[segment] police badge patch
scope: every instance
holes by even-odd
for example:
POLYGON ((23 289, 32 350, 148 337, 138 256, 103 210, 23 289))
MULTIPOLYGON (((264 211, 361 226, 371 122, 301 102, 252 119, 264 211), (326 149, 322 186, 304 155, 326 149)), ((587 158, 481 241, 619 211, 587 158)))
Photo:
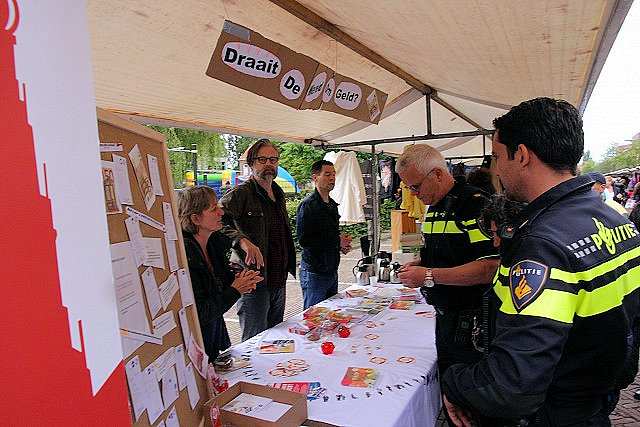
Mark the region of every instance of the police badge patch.
POLYGON ((512 266, 509 273, 509 285, 511 293, 511 297, 515 308, 519 312, 521 311, 534 301, 542 291, 545 283, 548 277, 549 268, 545 265, 535 261, 527 260, 523 260, 512 266))

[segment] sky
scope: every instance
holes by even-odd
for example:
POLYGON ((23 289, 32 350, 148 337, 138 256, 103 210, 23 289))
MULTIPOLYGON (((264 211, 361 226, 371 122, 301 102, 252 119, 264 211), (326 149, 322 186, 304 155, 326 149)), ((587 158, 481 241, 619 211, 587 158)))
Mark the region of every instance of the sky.
POLYGON ((584 115, 585 149, 590 151, 594 160, 598 161, 612 142, 624 142, 640 131, 640 0, 636 0, 630 9, 605 63, 586 108, 584 115))

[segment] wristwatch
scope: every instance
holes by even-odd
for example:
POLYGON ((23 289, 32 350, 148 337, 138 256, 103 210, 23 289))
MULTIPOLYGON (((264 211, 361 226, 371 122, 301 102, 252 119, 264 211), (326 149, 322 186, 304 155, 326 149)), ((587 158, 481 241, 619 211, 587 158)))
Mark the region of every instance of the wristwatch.
POLYGON ((435 283, 433 279, 433 272, 431 268, 426 268, 423 284, 424 287, 432 287, 436 284, 435 283))

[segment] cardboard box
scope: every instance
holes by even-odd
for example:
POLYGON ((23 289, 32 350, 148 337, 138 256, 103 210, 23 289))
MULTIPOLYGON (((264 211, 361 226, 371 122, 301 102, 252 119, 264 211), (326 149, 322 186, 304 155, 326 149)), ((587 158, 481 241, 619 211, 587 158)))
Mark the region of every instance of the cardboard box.
POLYGON ((211 77, 295 108, 299 108, 315 75, 319 63, 308 56, 296 52, 282 45, 267 39, 258 33, 229 21, 225 21, 224 26, 209 64, 206 74, 211 77))
POLYGON ((356 119, 378 124, 387 99, 387 94, 358 81, 336 73, 330 68, 305 55, 301 54, 273 41, 250 29, 226 20, 206 72, 208 76, 300 110, 307 109, 320 109, 337 113, 356 119))
POLYGON ((232 386, 227 390, 210 400, 205 405, 206 414, 208 419, 209 410, 212 404, 217 404, 220 409, 222 423, 231 423, 236 426, 252 426, 261 427, 282 426, 286 427, 291 426, 297 427, 303 424, 307 418, 307 402, 306 395, 294 392, 241 381, 232 386), (274 401, 290 405, 292 407, 281 417, 275 422, 266 421, 245 415, 229 412, 221 408, 241 393, 246 393, 259 396, 266 397, 274 401))
POLYGON ((319 107, 323 110, 335 112, 355 119, 377 124, 381 117, 388 95, 363 83, 337 73, 327 82, 323 96, 323 104, 319 107))

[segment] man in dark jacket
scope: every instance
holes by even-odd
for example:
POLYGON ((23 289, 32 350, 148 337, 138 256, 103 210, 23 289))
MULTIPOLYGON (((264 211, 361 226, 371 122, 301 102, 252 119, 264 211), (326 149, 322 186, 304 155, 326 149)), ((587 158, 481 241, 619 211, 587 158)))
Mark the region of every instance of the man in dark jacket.
POLYGON ((340 236, 339 223, 338 205, 329 195, 330 191, 334 189, 336 172, 332 162, 324 160, 314 162, 311 168, 312 179, 316 187, 313 193, 306 197, 299 206, 297 212, 297 235, 299 243, 303 250, 300 268, 300 279, 303 295, 305 309, 336 294, 338 287, 338 268, 340 260, 340 251, 348 252, 351 240, 349 236, 340 236))
MULTIPOLYGON (((265 330, 274 326, 283 321, 286 293, 286 280, 289 272, 295 277, 295 249, 285 204, 284 191, 273 181, 277 175, 279 156, 277 148, 267 139, 260 139, 249 148, 247 158, 247 162, 253 174, 246 182, 236 187, 223 196, 220 201, 225 213, 222 221, 247 238, 260 249, 265 265, 260 265, 259 259, 255 260, 255 268, 260 268, 264 279, 256 288, 254 292, 242 295, 238 303, 238 314, 243 334, 241 339, 246 340, 265 330)), ((247 258, 238 253, 240 248, 234 240, 235 262, 247 258)), ((227 233, 231 238, 236 236, 227 233)))
POLYGON ((441 377, 445 405, 455 426, 471 426, 471 417, 480 416, 505 419, 490 425, 564 426, 607 426, 616 392, 633 381, 638 368, 638 335, 640 298, 638 268, 640 261, 640 237, 637 230, 623 217, 604 205, 591 188, 593 181, 589 176, 577 176, 576 166, 583 154, 582 121, 577 110, 567 102, 546 98, 538 98, 522 103, 494 121, 493 153, 496 172, 510 198, 527 203, 513 232, 501 245, 501 265, 493 288, 501 303, 495 319, 495 333, 486 358, 474 364, 454 364, 441 377))

